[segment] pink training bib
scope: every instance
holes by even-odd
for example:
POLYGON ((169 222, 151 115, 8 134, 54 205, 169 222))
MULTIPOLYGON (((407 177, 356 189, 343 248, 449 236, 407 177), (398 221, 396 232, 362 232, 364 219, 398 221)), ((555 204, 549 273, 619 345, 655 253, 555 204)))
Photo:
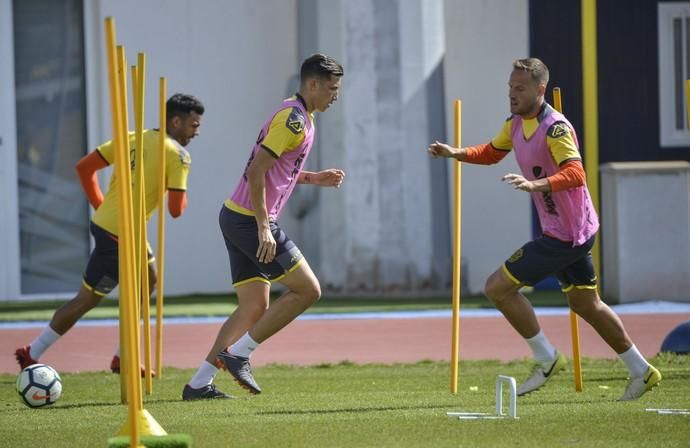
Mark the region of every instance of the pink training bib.
MULTIPOLYGON (((291 194, 294 189, 300 172, 312 148, 315 135, 315 129, 303 104, 297 99, 286 99, 264 124, 256 144, 253 148, 247 166, 251 163, 257 152, 262 149, 261 144, 275 115, 282 110, 288 108, 298 108, 300 113, 303 114, 305 126, 304 131, 305 135, 302 143, 296 148, 280 155, 276 162, 266 174, 265 192, 268 215, 271 220, 277 220, 291 194)), ((254 210, 251 202, 248 182, 245 173, 240 180, 236 188, 229 199, 240 207, 253 212, 254 210)))
MULTIPOLYGON (((558 192, 538 192, 530 193, 537 210, 543 232, 563 241, 572 241, 573 246, 581 245, 591 238, 599 228, 599 221, 586 185, 558 192)), ((512 119, 511 136, 517 162, 525 179, 534 180, 547 177, 557 173, 559 169, 554 160, 547 145, 547 132, 551 125, 557 122, 564 122, 570 127, 575 143, 579 147, 576 134, 572 126, 565 117, 547 104, 540 116, 539 126, 529 139, 525 138, 523 130, 522 118, 516 115, 512 119)))

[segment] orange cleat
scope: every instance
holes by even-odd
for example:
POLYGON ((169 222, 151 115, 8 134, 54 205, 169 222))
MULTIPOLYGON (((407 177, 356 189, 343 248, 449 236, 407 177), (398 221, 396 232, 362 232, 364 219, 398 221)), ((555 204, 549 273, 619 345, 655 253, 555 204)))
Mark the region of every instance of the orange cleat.
POLYGON ((30 345, 26 345, 28 346, 21 347, 16 350, 14 354, 16 359, 19 364, 21 370, 33 364, 37 364, 39 362, 30 357, 30 345))
MULTIPOLYGON (((120 357, 116 355, 115 355, 112 360, 110 366, 110 368, 113 373, 120 374, 120 357)), ((140 367, 141 373, 141 378, 145 377, 145 368, 142 364, 140 367)), ((154 370, 151 371, 152 377, 153 377, 157 376, 154 370)))

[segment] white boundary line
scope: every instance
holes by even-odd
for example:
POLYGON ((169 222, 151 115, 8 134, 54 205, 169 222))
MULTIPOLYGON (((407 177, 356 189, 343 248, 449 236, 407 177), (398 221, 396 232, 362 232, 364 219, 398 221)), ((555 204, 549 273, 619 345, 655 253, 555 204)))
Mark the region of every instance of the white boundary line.
POLYGON ((686 409, 664 409, 648 408, 644 411, 651 412, 655 412, 660 415, 690 415, 690 410, 686 409))
MULTIPOLYGON (((451 318, 451 310, 420 310, 416 311, 354 312, 350 313, 309 313, 301 315, 296 319, 302 321, 325 320, 394 319, 443 318, 451 318)), ((690 313, 690 303, 684 303, 657 301, 632 304, 614 305, 610 307, 619 315, 662 314, 679 314, 690 313)), ((206 323, 213 324, 225 322, 226 317, 169 317, 164 319, 164 324, 201 324, 206 323)), ((0 330, 7 329, 22 329, 44 327, 49 321, 15 321, 13 322, 0 322, 0 330)), ((497 310, 492 308, 482 309, 461 310, 461 318, 501 317, 503 315, 497 310)), ((569 316, 569 307, 535 307, 535 313, 539 316, 569 316)), ((117 319, 87 319, 78 322, 76 326, 117 326, 117 319)))

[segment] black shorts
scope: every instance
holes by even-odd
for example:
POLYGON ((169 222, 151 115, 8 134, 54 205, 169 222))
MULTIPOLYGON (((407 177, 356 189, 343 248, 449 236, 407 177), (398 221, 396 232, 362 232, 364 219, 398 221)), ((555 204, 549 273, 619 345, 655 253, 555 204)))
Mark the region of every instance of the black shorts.
POLYGON ((276 257, 269 263, 259 262, 256 256, 259 244, 258 235, 258 228, 255 217, 234 212, 223 205, 219 217, 219 223, 229 257, 233 286, 237 286, 254 281, 261 281, 269 284, 273 281, 278 281, 287 273, 297 268, 304 258, 301 252, 294 242, 290 240, 277 223, 270 221, 270 228, 276 243, 276 257))
POLYGON ((566 292, 574 288, 583 289, 595 289, 597 285, 597 280, 592 260, 591 249, 594 244, 595 236, 593 236, 582 245, 573 247, 570 243, 544 235, 525 244, 503 263, 503 271, 517 284, 522 284, 531 286, 551 275, 555 275, 560 282, 562 290, 566 292))
MULTIPOLYGON (((118 249, 118 241, 117 236, 110 233, 92 222, 90 222, 90 229, 95 241, 95 246, 92 252, 85 272, 83 276, 83 285, 96 294, 102 296, 109 294, 118 284, 119 278, 118 249)), ((150 265, 155 261, 150 245, 147 242, 148 261, 150 265)))

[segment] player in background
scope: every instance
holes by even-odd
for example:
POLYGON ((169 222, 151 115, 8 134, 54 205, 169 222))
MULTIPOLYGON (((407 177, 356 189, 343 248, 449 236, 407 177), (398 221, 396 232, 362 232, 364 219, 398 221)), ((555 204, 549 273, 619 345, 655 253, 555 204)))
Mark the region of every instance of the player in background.
POLYGON ((538 58, 514 60, 509 82, 510 115, 497 136, 487 143, 471 147, 454 148, 438 141, 430 145, 427 152, 433 157, 454 158, 463 162, 488 165, 499 162, 513 149, 522 174, 507 173, 502 179, 516 189, 530 193, 537 210, 543 234, 516 251, 486 280, 485 293, 532 349, 536 362, 530 375, 518 388, 518 395, 524 395, 538 389, 566 366, 566 359, 550 342, 540 327, 530 301, 519 292, 522 286, 534 284, 555 273, 571 308, 591 325, 627 366, 631 378, 620 400, 635 400, 660 382, 662 376, 640 353, 628 335, 619 317, 599 297, 591 253, 599 223, 586 183, 576 133, 566 118, 545 102, 544 97, 549 78, 548 68, 538 58))
MULTIPOLYGON (((30 345, 18 348, 14 354, 21 368, 37 363, 42 354, 70 329, 85 314, 100 303, 101 299, 112 291, 118 285, 118 197, 119 180, 113 172, 105 197, 99 186, 96 172, 114 163, 115 157, 112 141, 108 141, 78 161, 76 168, 82 187, 90 204, 95 210, 90 223, 90 231, 95 241, 95 245, 84 273, 82 284, 76 296, 56 310, 50 322, 30 345)), ((175 94, 166 101, 167 112, 166 123, 168 137, 166 141, 166 161, 165 172, 167 181, 169 214, 174 218, 181 216, 186 207, 187 201, 186 197, 187 179, 192 159, 185 147, 198 135, 204 108, 203 104, 194 96, 183 94, 175 94)), ((144 131, 144 158, 145 180, 146 218, 147 222, 159 204, 158 183, 160 176, 159 149, 159 130, 153 129, 144 131)), ((152 292, 156 284, 155 262, 149 246, 149 285, 152 292)), ((114 373, 120 373, 119 341, 110 366, 114 373)), ((132 149, 135 144, 135 136, 131 132, 129 144, 132 149)))

